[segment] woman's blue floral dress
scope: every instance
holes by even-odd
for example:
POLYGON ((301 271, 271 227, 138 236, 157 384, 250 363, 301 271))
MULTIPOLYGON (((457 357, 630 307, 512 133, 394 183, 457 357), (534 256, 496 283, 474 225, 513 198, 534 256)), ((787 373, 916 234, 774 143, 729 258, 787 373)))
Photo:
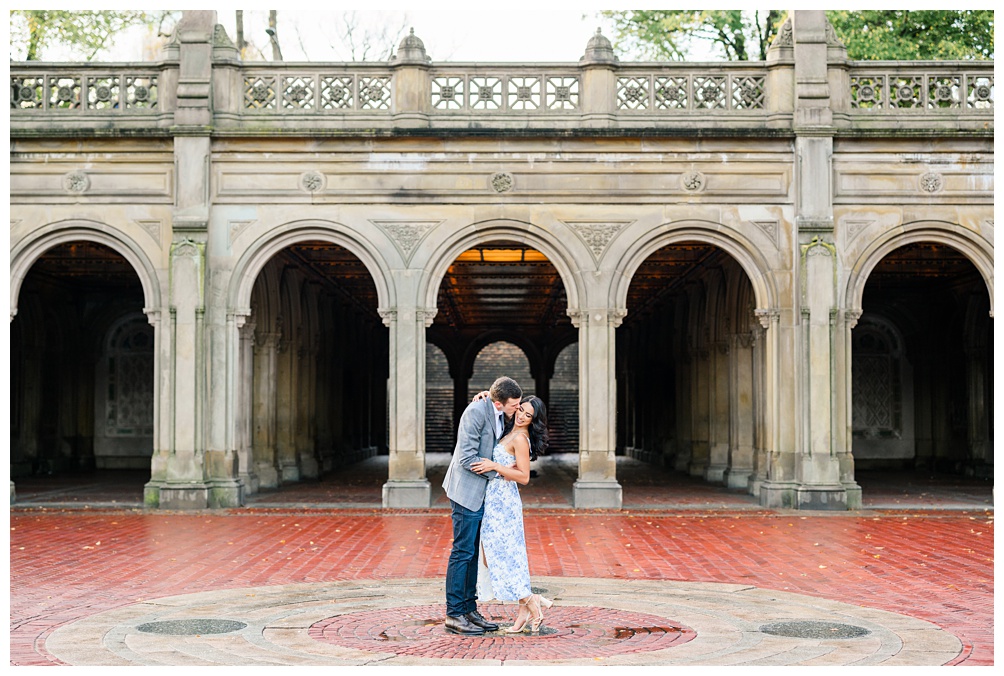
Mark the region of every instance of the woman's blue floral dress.
MULTIPOLYGON (((531 590, 523 521, 522 505, 517 483, 498 477, 489 481, 486 492, 480 539, 483 556, 479 556, 479 569, 477 587, 477 597, 483 602, 494 598, 500 601, 513 601, 530 596, 531 590)), ((497 444, 493 451, 493 460, 501 465, 510 467, 515 465, 515 457, 507 452, 502 444, 497 444)))

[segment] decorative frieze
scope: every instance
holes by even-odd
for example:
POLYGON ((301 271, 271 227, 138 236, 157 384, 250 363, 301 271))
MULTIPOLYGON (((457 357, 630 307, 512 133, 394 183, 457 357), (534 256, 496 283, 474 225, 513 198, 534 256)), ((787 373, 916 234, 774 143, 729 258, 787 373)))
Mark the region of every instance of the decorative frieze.
POLYGON ((474 74, 459 72, 437 72, 431 77, 431 105, 434 110, 451 111, 573 111, 580 108, 580 80, 577 74, 528 73, 524 74, 474 74))
POLYGON ((942 177, 940 174, 933 172, 928 172, 920 176, 919 183, 921 191, 929 193, 939 192, 943 188, 944 182, 942 177))
POLYGON ((863 68, 852 68, 850 80, 851 108, 855 112, 894 112, 978 109, 993 111, 993 76, 976 73, 940 72, 924 72, 918 68, 907 71, 877 73, 863 68))
POLYGON ((778 220, 756 220, 758 221, 750 221, 765 234, 776 248, 778 244, 779 224, 778 220))
POLYGON ((77 194, 81 194, 87 191, 90 186, 90 180, 85 172, 78 170, 74 170, 64 175, 63 180, 63 187, 68 192, 77 194))
POLYGON ((669 75, 654 73, 646 73, 617 78, 617 106, 618 110, 647 112, 668 111, 732 110, 763 110, 766 102, 765 75, 760 73, 752 74, 689 74, 669 75))
POLYGON ((370 75, 345 73, 291 72, 274 73, 246 72, 243 78, 243 109, 247 112, 295 113, 323 113, 361 111, 390 111, 392 98, 390 74, 376 74, 370 75))
POLYGON ((159 247, 161 243, 161 236, 162 222, 159 220, 149 219, 151 220, 135 220, 134 223, 150 236, 159 247))

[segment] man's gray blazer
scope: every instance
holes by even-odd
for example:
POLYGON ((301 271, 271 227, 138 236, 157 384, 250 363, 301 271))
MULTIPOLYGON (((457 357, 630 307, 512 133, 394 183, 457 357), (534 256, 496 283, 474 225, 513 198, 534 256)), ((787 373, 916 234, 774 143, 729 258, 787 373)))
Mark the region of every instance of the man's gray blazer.
POLYGON ((477 511, 482 507, 488 480, 498 475, 494 471, 481 475, 474 472, 469 468, 471 464, 481 459, 491 459, 498 439, 496 435, 496 420, 497 412, 490 398, 486 397, 482 400, 471 402, 462 414, 458 428, 458 437, 456 446, 444 480, 443 487, 449 499, 472 511, 477 511))

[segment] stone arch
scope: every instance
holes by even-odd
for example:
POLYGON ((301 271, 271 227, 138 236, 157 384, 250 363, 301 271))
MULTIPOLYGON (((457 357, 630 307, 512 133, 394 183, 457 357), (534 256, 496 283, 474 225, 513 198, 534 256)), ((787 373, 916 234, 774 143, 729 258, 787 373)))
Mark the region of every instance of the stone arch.
POLYGON ((626 312, 629 288, 633 276, 648 257, 663 247, 677 242, 692 241, 714 245, 729 254, 745 272, 752 285, 757 308, 770 309, 779 307, 778 293, 769 264, 756 245, 739 233, 731 229, 727 230, 720 224, 709 221, 687 220, 652 228, 644 237, 637 240, 624 251, 614 267, 618 274, 611 285, 609 301, 613 307, 626 312))
POLYGON ((100 222, 83 219, 74 219, 51 223, 36 230, 12 248, 10 264, 10 319, 17 313, 17 301, 22 283, 34 263, 47 251, 61 244, 77 241, 86 241, 105 245, 120 254, 129 262, 139 279, 144 295, 145 311, 157 310, 161 305, 160 285, 156 269, 144 250, 132 239, 117 229, 100 222))
POLYGON ((868 279, 875 266, 886 256, 904 245, 923 242, 943 244, 960 252, 976 267, 985 282, 990 300, 990 314, 993 315, 993 254, 992 245, 974 233, 958 225, 940 221, 920 221, 906 224, 899 228, 885 232, 871 243, 856 259, 850 269, 845 290, 845 306, 850 310, 861 310, 864 291, 868 279))
POLYGON ((425 307, 435 309, 439 288, 448 268, 463 252, 475 245, 502 240, 511 240, 530 245, 545 255, 558 272, 565 289, 569 311, 578 310, 583 291, 580 287, 576 271, 578 267, 570 251, 552 234, 528 222, 500 219, 494 219, 476 223, 459 230, 436 247, 425 262, 423 277, 419 284, 418 299, 425 299, 425 307))
POLYGON ((243 252, 233 269, 227 296, 229 307, 237 310, 249 308, 252 288, 260 272, 275 255, 287 247, 304 241, 317 240, 341 246, 357 257, 369 271, 377 292, 378 307, 394 307, 396 300, 389 267, 379 248, 363 236, 338 223, 328 221, 306 220, 291 222, 269 229, 243 252))
POLYGON ((469 378, 473 372, 473 367, 477 357, 484 348, 491 344, 502 341, 514 344, 521 349, 526 356, 532 371, 542 366, 542 358, 535 345, 521 336, 517 332, 501 331, 496 330, 484 333, 477 337, 468 347, 462 358, 461 367, 461 372, 465 377, 469 378))

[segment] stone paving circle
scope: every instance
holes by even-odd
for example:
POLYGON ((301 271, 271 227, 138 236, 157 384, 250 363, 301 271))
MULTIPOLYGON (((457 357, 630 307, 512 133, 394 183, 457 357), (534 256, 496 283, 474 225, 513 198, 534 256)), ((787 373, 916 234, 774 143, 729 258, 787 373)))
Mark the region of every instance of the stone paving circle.
MULTIPOLYGON (((220 590, 147 600, 96 614, 59 627, 44 641, 44 651, 70 665, 326 665, 330 666, 458 664, 461 659, 489 665, 943 665, 962 652, 960 639, 929 622, 885 611, 802 595, 733 584, 569 578, 534 578, 534 587, 555 601, 545 615, 544 630, 539 635, 492 633, 477 637, 456 636, 443 630, 444 588, 442 579, 357 580, 220 590)), ((481 611, 504 627, 512 624, 516 607, 497 603, 481 604, 481 611)))

